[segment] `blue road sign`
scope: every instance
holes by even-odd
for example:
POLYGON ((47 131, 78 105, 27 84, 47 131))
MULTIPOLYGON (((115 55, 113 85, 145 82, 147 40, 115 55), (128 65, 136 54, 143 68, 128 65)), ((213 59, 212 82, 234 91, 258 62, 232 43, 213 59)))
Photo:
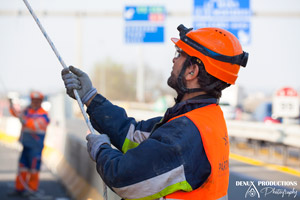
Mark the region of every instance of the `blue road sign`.
POLYGON ((203 27, 216 27, 223 28, 229 31, 235 35, 239 39, 242 44, 250 44, 251 39, 250 28, 251 25, 250 21, 251 13, 250 4, 250 0, 194 0, 194 9, 193 16, 194 14, 193 27, 196 29, 203 27))
POLYGON ((126 26, 125 35, 126 43, 143 43, 160 42, 164 42, 164 27, 162 26, 144 26, 128 25, 126 26))
POLYGON ((126 6, 124 11, 125 29, 125 43, 160 43, 164 42, 164 30, 165 8, 162 6, 126 6))

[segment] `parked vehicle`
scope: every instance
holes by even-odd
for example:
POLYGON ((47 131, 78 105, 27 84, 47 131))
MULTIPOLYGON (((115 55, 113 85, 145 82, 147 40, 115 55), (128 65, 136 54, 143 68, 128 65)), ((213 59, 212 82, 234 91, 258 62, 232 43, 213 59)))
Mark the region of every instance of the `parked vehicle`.
POLYGON ((253 114, 253 120, 268 123, 280 123, 280 120, 272 117, 272 103, 270 102, 263 102, 256 108, 253 114))

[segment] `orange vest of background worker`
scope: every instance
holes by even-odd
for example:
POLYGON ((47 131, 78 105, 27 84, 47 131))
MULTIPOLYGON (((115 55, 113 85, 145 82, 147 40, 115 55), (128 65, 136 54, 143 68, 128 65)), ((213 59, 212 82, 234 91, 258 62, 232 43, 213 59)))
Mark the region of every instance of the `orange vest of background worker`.
POLYGON ((203 142, 203 146, 208 159, 211 166, 211 174, 203 184, 202 186, 195 190, 188 192, 178 191, 166 196, 165 199, 170 200, 176 199, 195 200, 205 199, 206 200, 228 200, 227 193, 229 178, 229 144, 227 131, 226 124, 224 119, 223 114, 219 106, 215 105, 209 105, 211 106, 202 107, 171 119, 172 120, 184 116, 188 117, 195 124, 199 131, 203 142))
POLYGON ((19 140, 23 146, 23 149, 20 157, 18 169, 18 174, 16 178, 16 183, 15 187, 16 191, 16 194, 22 195, 26 190, 31 193, 35 193, 38 189, 39 183, 39 173, 41 165, 41 156, 44 145, 44 140, 46 132, 47 127, 49 123, 48 113, 40 106, 44 98, 43 94, 39 92, 31 92, 30 96, 31 100, 31 104, 21 112, 17 112, 14 108, 10 100, 10 111, 12 115, 19 118, 22 124, 22 128, 21 133, 19 140))

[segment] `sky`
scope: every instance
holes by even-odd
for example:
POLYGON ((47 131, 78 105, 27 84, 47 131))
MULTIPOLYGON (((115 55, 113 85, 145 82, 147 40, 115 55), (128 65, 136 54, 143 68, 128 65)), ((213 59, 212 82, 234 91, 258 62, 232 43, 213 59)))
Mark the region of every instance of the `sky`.
MULTIPOLYGON (((75 0, 28 0, 31 5, 36 12, 40 20, 64 61, 68 65, 78 66, 85 71, 90 74, 95 64, 104 61, 109 58, 129 68, 136 67, 141 65, 148 66, 162 73, 167 81, 172 67, 172 58, 174 54, 174 45, 168 38, 179 36, 176 27, 181 23, 192 27, 192 18, 193 0, 186 1, 176 0, 117 0, 113 1, 87 0, 83 1, 75 0), (125 44, 124 37, 125 22, 122 13, 125 5, 164 5, 171 15, 167 17, 164 23, 165 27, 165 42, 160 44, 125 44), (48 13, 58 11, 68 13, 73 12, 97 12, 103 15, 98 16, 78 18, 71 16, 53 16, 48 13)), ((237 83, 249 92, 263 92, 272 93, 283 86, 291 86, 300 92, 300 83, 299 79, 300 71, 299 63, 300 41, 300 2, 296 0, 250 0, 253 13, 251 20, 251 43, 243 46, 244 51, 249 52, 249 60, 246 68, 241 68, 237 83)), ((1 81, 0 91, 11 91, 26 92, 32 89, 40 90, 46 93, 51 93, 64 90, 63 82, 60 77, 61 66, 52 50, 40 31, 21 0, 0 0, 0 66, 1 72, 0 77, 1 81), (14 15, 7 11, 13 11, 14 15)))

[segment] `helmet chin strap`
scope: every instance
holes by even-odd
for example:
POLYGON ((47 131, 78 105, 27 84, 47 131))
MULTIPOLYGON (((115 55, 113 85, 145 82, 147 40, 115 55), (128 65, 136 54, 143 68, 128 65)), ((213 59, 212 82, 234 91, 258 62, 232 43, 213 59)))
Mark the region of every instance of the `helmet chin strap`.
POLYGON ((176 99, 175 98, 176 103, 180 102, 185 94, 188 93, 193 93, 197 92, 204 91, 203 89, 199 88, 186 88, 186 87, 183 80, 184 76, 184 74, 187 68, 191 63, 191 58, 192 57, 188 56, 183 64, 181 71, 177 79, 178 91, 177 90, 178 95, 176 99))

